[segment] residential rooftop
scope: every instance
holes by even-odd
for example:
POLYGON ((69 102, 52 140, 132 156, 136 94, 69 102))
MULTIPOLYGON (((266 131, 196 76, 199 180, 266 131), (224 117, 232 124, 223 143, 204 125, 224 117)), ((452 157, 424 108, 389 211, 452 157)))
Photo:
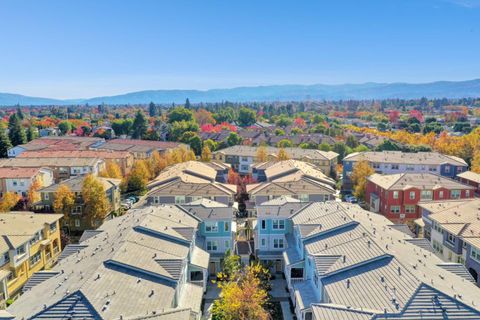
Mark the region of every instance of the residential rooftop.
MULTIPOLYGON (((413 303, 421 305, 422 299, 439 299, 443 301, 458 301, 454 304, 449 306, 447 312, 449 319, 464 319, 459 316, 450 318, 450 315, 463 314, 470 320, 480 316, 480 289, 470 280, 464 277, 456 268, 465 268, 458 264, 452 269, 433 253, 416 244, 409 235, 392 226, 390 221, 383 216, 366 211, 356 205, 334 202, 325 203, 313 203, 296 212, 292 217, 296 229, 307 226, 304 243, 306 251, 314 260, 315 266, 321 275, 326 300, 321 305, 327 308, 333 306, 338 310, 324 319, 380 319, 384 313, 389 314, 388 318, 411 319, 405 316, 413 311, 410 307, 413 303), (352 315, 346 310, 355 311, 352 315), (367 318, 367 312, 373 316, 367 318)), ((303 292, 295 291, 299 299, 307 299, 302 304, 306 309, 312 302, 312 294, 307 292, 312 289, 306 286, 303 292)), ((432 305, 433 311, 427 306, 423 307, 426 315, 434 311, 441 314, 442 305, 432 305)), ((295 262, 293 255, 288 256, 287 250, 284 254, 285 260, 295 262)))
POLYGON ((415 188, 423 190, 432 190, 440 188, 453 189, 463 189, 473 190, 473 187, 461 183, 455 180, 431 173, 411 173, 389 174, 384 175, 376 173, 367 178, 367 180, 372 182, 384 189, 389 190, 406 190, 411 188, 415 188))
POLYGON ((480 174, 472 171, 466 171, 459 174, 457 174, 457 177, 465 179, 480 184, 480 174))
POLYGON ((358 152, 347 155, 344 159, 344 161, 359 161, 366 160, 375 163, 392 163, 396 164, 400 163, 411 164, 438 165, 445 164, 449 164, 461 166, 467 166, 466 161, 458 157, 432 152, 425 152, 409 153, 398 151, 374 151, 372 152, 358 152))
POLYGON ((18 167, 25 168, 48 167, 74 167, 95 166, 99 162, 104 160, 97 158, 78 158, 74 157, 56 158, 51 158, 48 157, 44 158, 20 158, 0 159, 0 167, 18 167))
MULTIPOLYGON (((141 209, 135 209, 129 214, 105 222, 96 234, 81 242, 82 247, 62 259, 52 270, 58 272, 23 294, 7 311, 18 319, 58 317, 76 319, 189 319, 200 312, 200 306, 203 294, 202 287, 189 283, 181 284, 180 272, 189 257, 189 247, 194 239, 194 232, 186 233, 179 230, 196 230, 199 221, 177 206, 158 206, 141 209), (132 296, 135 300, 132 304, 132 296)), ((204 251, 198 247, 194 249, 204 251)))
MULTIPOLYGON (((291 147, 289 148, 283 148, 291 158, 299 160, 305 159, 318 160, 330 160, 334 159, 339 156, 337 153, 330 151, 323 151, 315 149, 306 149, 291 147)), ((226 155, 240 156, 253 157, 257 157, 257 151, 259 147, 245 146, 238 145, 219 150, 213 153, 222 153, 226 155)), ((265 145, 265 149, 268 155, 275 157, 277 156, 278 152, 281 148, 266 146, 265 145)))
MULTIPOLYGON (((41 192, 48 192, 55 193, 60 186, 65 185, 69 187, 72 192, 81 192, 83 187, 83 183, 86 177, 85 175, 80 175, 82 176, 77 176, 46 187, 39 190, 41 192)), ((113 187, 118 187, 121 183, 121 179, 107 178, 99 177, 95 177, 104 187, 105 191, 110 189, 113 187)))

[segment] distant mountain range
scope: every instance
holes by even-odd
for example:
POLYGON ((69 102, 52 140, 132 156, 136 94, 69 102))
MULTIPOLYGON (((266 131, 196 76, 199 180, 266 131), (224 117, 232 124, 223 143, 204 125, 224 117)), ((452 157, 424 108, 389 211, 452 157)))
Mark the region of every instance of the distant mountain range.
POLYGON ((5 93, 0 93, 0 106, 27 105, 69 105, 86 104, 95 105, 103 103, 108 104, 146 104, 152 101, 160 104, 183 103, 188 97, 192 103, 229 101, 236 102, 259 101, 289 101, 312 100, 381 99, 395 98, 410 99, 425 97, 430 98, 449 98, 480 97, 480 79, 464 81, 442 81, 418 84, 402 83, 375 83, 328 85, 321 84, 309 85, 279 85, 248 87, 241 87, 228 89, 194 90, 152 90, 135 92, 112 96, 98 97, 87 99, 72 99, 64 100, 34 97, 5 93))

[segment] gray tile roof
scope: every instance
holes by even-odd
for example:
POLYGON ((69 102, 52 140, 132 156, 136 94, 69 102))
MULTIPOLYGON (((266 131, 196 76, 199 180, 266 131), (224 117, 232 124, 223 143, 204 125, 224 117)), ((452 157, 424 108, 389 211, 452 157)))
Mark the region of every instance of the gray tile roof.
POLYGON ((382 151, 380 152, 358 152, 347 155, 344 159, 344 161, 358 161, 365 160, 376 163, 397 163, 414 164, 437 165, 446 163, 454 165, 467 166, 467 163, 463 159, 456 157, 433 152, 425 152, 409 153, 398 151, 382 151))
POLYGON ((315 320, 371 320, 374 313, 366 311, 348 308, 344 306, 331 305, 327 304, 312 304, 312 312, 315 320))
MULTIPOLYGON (((19 318, 29 318, 35 315, 51 318, 54 313, 57 318, 70 318, 73 312, 81 318, 107 319, 128 318, 138 318, 147 315, 158 314, 177 308, 184 308, 175 297, 175 293, 180 273, 180 268, 187 265, 189 256, 189 241, 175 241, 186 238, 177 232, 179 228, 197 228, 199 221, 175 206, 160 206, 132 210, 129 214, 107 221, 99 228, 101 232, 85 240, 80 244, 88 247, 73 252, 58 263, 53 269, 57 274, 38 284, 19 298, 7 311, 19 318)), ((189 301, 189 305, 201 303, 198 301, 189 301)), ((183 286, 177 289, 182 295, 183 286)))

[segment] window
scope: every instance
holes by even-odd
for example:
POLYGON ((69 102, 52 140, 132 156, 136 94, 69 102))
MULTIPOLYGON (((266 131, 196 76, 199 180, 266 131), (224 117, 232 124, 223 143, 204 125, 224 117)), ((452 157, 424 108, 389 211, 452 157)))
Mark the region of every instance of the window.
POLYGON ((450 173, 450 166, 448 165, 446 166, 445 167, 445 173, 450 173))
POLYGON ((264 230, 266 229, 266 221, 265 220, 261 220, 261 229, 264 230))
POLYGON ((43 194, 44 196, 44 200, 49 200, 49 193, 45 193, 43 194))
POLYGON ((458 168, 457 166, 457 172, 459 173, 463 171, 463 168, 459 166, 458 168))
POLYGON ((407 164, 406 166, 406 170, 409 171, 414 171, 415 169, 414 165, 410 164, 407 164))
POLYGON ((473 247, 471 247, 471 257, 475 260, 479 262, 480 262, 480 250, 473 247))
POLYGON ((156 204, 160 204, 160 197, 156 196, 154 196, 153 199, 153 203, 156 204))
POLYGON ((284 242, 282 238, 275 238, 273 242, 274 242, 274 248, 277 249, 283 249, 284 247, 284 242))
POLYGON ((75 219, 74 224, 75 222, 75 227, 80 227, 80 220, 79 219, 75 219))
POLYGON ((230 230, 229 226, 229 222, 225 221, 227 222, 224 222, 224 230, 225 232, 229 232, 230 231, 229 228, 230 230))
POLYGON ((299 193, 298 198, 301 202, 308 202, 309 200, 309 195, 307 194, 300 194, 299 193))
POLYGON ((437 167, 435 166, 429 166, 429 171, 432 172, 436 172, 437 171, 437 167))
POLYGON ((444 192, 443 191, 439 191, 439 198, 443 198, 444 196, 444 192))
POLYGON ((264 247, 266 246, 266 240, 267 239, 263 238, 261 240, 261 246, 264 247))
POLYGON ((225 243, 225 249, 230 249, 230 241, 229 240, 225 240, 224 245, 225 243))
POLYGON ((26 251, 25 245, 23 245, 21 246, 16 249, 16 254, 19 255, 25 254, 25 249, 26 251))
POLYGON ((432 191, 430 190, 422 190, 421 193, 421 199, 424 200, 432 200, 432 191))
POLYGON ((442 254, 443 254, 443 248, 442 244, 436 241, 437 240, 432 240, 432 246, 436 252, 438 252, 442 254))
POLYGON ((390 212, 393 213, 400 213, 400 206, 390 206, 390 212))
POLYGON ((455 238, 453 234, 449 233, 447 233, 447 236, 446 241, 452 244, 456 243, 455 242, 455 238))
POLYGON ((465 197, 468 197, 466 198, 470 197, 470 190, 466 190, 465 193, 465 197))
POLYGON ((17 186, 18 184, 19 183, 15 180, 13 180, 13 186, 17 186))
POLYGON ((10 261, 10 257, 9 252, 5 252, 3 257, 4 259, 4 263, 8 263, 10 261))
POLYGON ((405 213, 415 213, 416 211, 416 207, 413 205, 408 205, 406 206, 405 207, 405 213))
POLYGON ((175 204, 185 204, 185 196, 175 196, 175 204))
POLYGON ((409 199, 412 200, 414 200, 416 198, 415 191, 410 191, 409 195, 409 199))
POLYGON ((452 199, 456 199, 460 198, 460 190, 451 190, 451 197, 452 199))
POLYGON ((398 199, 399 195, 398 191, 393 191, 393 199, 398 199))
POLYGON ((82 211, 82 207, 80 206, 76 206, 72 208, 72 214, 80 214, 82 211))
POLYGON ((372 163, 372 168, 377 169, 381 168, 380 167, 380 164, 378 163, 372 163))
POLYGON ((399 169, 399 165, 397 164, 391 164, 391 169, 394 170, 398 170, 399 169))
POLYGON ((249 170, 249 166, 247 165, 241 165, 240 167, 241 171, 248 171, 249 170))
POLYGON ((218 249, 218 242, 216 241, 207 241, 207 251, 217 251, 218 249))
POLYGON ((36 233, 32 239, 30 239, 30 245, 34 245, 35 244, 42 239, 42 235, 40 230, 39 232, 36 233))
POLYGON ((245 162, 248 161, 248 157, 241 157, 241 160, 245 162))
POLYGON ((205 231, 208 232, 217 232, 218 230, 218 226, 217 222, 214 222, 208 221, 206 222, 205 223, 205 231))
POLYGON ((55 222, 51 224, 50 225, 50 232, 55 232, 57 228, 57 223, 55 222))
POLYGON ((285 220, 280 220, 275 219, 272 221, 273 227, 273 229, 276 230, 284 230, 285 228, 285 220))
POLYGON ((30 257, 29 261, 30 267, 34 266, 35 265, 39 262, 40 262, 41 258, 41 253, 40 251, 38 252, 37 253, 30 257))

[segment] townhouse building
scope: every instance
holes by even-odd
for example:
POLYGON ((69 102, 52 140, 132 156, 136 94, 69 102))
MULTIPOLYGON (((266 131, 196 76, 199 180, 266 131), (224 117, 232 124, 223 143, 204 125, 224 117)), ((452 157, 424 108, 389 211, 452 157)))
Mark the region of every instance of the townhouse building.
POLYGON ((23 286, 34 273, 40 270, 49 269, 57 259, 61 250, 59 221, 63 215, 53 214, 36 214, 29 212, 12 212, 10 213, 1 213, 0 220, 0 302, 4 309, 7 300, 16 298, 20 293, 23 286))
POLYGON ((249 198, 246 208, 250 208, 250 215, 255 215, 255 208, 265 202, 283 196, 287 196, 298 199, 303 202, 322 201, 331 200, 335 198, 335 182, 324 174, 315 165, 294 160, 286 160, 288 161, 272 162, 258 165, 254 167, 258 180, 263 182, 247 185, 246 188, 249 198))
POLYGON ((134 162, 134 156, 130 152, 124 151, 98 150, 79 150, 71 151, 43 150, 41 151, 26 151, 20 154, 17 158, 27 158, 31 159, 42 158, 85 158, 100 159, 106 162, 104 164, 114 163, 118 165, 123 175, 128 174, 133 166, 134 162))
POLYGON ((149 192, 147 198, 148 204, 184 204, 204 198, 212 200, 228 205, 232 205, 235 200, 238 186, 219 182, 216 180, 226 180, 226 175, 228 171, 225 166, 203 162, 195 161, 189 161, 182 163, 173 165, 167 168, 156 178, 148 185, 149 192))
POLYGON ((86 150, 90 148, 94 148, 106 142, 103 138, 70 136, 47 136, 34 139, 26 144, 18 145, 9 149, 7 152, 9 158, 13 158, 18 156, 27 151, 67 151, 86 150))
POLYGON ((289 217, 295 212, 304 207, 307 203, 288 196, 281 196, 281 197, 264 202, 256 207, 256 219, 253 225, 254 237, 254 243, 255 255, 261 262, 269 267, 272 273, 280 273, 284 270, 283 265, 283 252, 287 247, 287 236, 292 234, 292 223, 289 217))
POLYGON ((62 186, 67 186, 75 196, 75 201, 70 213, 63 218, 62 223, 62 229, 69 235, 79 237, 86 230, 98 228, 105 220, 111 218, 113 213, 119 211, 121 199, 120 194, 120 188, 121 180, 117 179, 97 177, 98 180, 103 186, 105 193, 110 205, 110 211, 103 217, 97 217, 93 220, 88 217, 85 212, 85 204, 82 195, 83 182, 87 176, 83 175, 62 181, 39 190, 41 200, 34 204, 35 211, 40 212, 54 212, 54 204, 58 189, 62 186))
POLYGON ((103 150, 120 151, 126 151, 134 155, 135 159, 145 159, 150 158, 154 151, 158 151, 160 154, 164 154, 168 150, 182 147, 188 150, 191 148, 187 145, 182 143, 175 142, 157 141, 146 140, 130 139, 112 139, 100 145, 90 148, 91 149, 103 150))
MULTIPOLYGON (((257 152, 259 147, 243 146, 233 146, 211 153, 214 159, 230 164, 235 171, 243 175, 252 173, 251 165, 260 162, 257 158, 257 152)), ((298 160, 314 164, 325 174, 328 175, 335 169, 337 163, 338 155, 337 153, 331 151, 327 152, 313 149, 291 148, 284 148, 285 151, 291 159, 298 160)), ((267 153, 267 157, 268 161, 276 161, 280 148, 266 146, 268 147, 264 147, 267 153)))
POLYGON ((99 172, 105 169, 105 161, 98 158, 77 158, 73 157, 57 158, 45 158, 22 158, 0 159, 0 168, 47 168, 53 171, 54 182, 58 183, 63 180, 68 179, 74 176, 89 174, 98 175, 99 172))
POLYGON ((419 173, 379 174, 375 173, 367 178, 366 195, 366 202, 372 212, 380 213, 392 221, 399 222, 412 221, 419 218, 421 214, 417 204, 421 201, 461 199, 474 197, 474 188, 463 184, 455 180, 431 173, 419 173))
POLYGON ((469 185, 475 188, 475 192, 480 195, 480 174, 476 173, 472 171, 466 171, 457 175, 457 178, 461 183, 469 185))
POLYGON ((318 320, 331 319, 443 319, 475 319, 480 317, 478 294, 480 290, 466 274, 465 267, 460 264, 445 263, 431 252, 422 239, 415 239, 395 228, 385 217, 363 210, 357 205, 335 202, 311 203, 294 213, 291 217, 293 233, 288 238, 287 247, 283 254, 286 281, 297 319, 314 319, 318 320))
POLYGON ((53 171, 47 168, 26 168, 4 167, 0 169, 0 200, 6 192, 13 192, 26 199, 31 186, 36 181, 41 188, 53 184, 53 171))
POLYGON ((480 286, 480 217, 479 213, 480 207, 480 200, 476 198, 474 199, 423 202, 419 205, 422 210, 422 218, 425 224, 425 232, 424 236, 429 240, 436 254, 445 261, 463 263, 476 283, 480 286))
POLYGON ((407 153, 399 151, 383 151, 381 152, 358 152, 347 155, 343 160, 342 191, 347 193, 352 191, 352 183, 350 177, 356 162, 367 160, 376 173, 385 174, 412 173, 432 173, 451 178, 454 178, 458 174, 468 170, 468 166, 464 159, 434 152, 427 152, 407 153))
POLYGON ((224 256, 228 251, 233 253, 236 245, 236 240, 237 226, 235 216, 235 209, 231 206, 211 200, 203 198, 180 206, 201 221, 198 228, 199 234, 201 240, 198 245, 210 255, 209 266, 208 265, 209 274, 213 276, 222 270, 222 264, 224 256))
POLYGON ((86 233, 79 244, 66 246, 57 264, 48 274, 38 272, 34 276, 36 281, 31 281, 23 295, 0 315, 0 319, 16 318, 21 319, 45 318, 86 319, 176 319, 183 320, 200 319, 202 315, 201 309, 202 299, 206 284, 209 254, 197 245, 198 219, 184 210, 174 206, 159 206, 133 210, 130 214, 115 218, 104 223, 100 229, 86 233))

